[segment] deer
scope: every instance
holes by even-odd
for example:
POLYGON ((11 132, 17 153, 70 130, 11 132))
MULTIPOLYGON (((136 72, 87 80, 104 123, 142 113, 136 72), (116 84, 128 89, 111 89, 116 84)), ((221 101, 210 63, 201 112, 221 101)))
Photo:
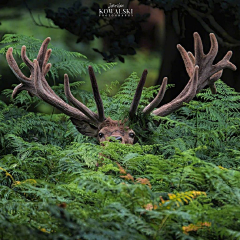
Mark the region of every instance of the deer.
MULTIPOLYGON (((36 96, 59 110, 63 113, 70 117, 71 122, 75 125, 78 131, 83 135, 97 138, 100 144, 106 141, 116 140, 123 144, 134 144, 135 132, 121 120, 113 120, 109 117, 105 117, 103 103, 100 94, 93 68, 91 65, 88 68, 93 94, 97 109, 97 113, 95 113, 72 95, 70 88, 68 75, 64 73, 64 92, 70 105, 60 98, 52 89, 45 78, 51 67, 51 63, 48 63, 52 50, 47 48, 51 38, 47 37, 43 42, 40 48, 36 59, 32 61, 26 56, 26 46, 22 46, 21 51, 21 57, 23 61, 30 70, 30 76, 26 77, 19 68, 12 54, 14 48, 9 48, 6 54, 6 58, 9 66, 21 83, 15 87, 12 93, 14 99, 20 92, 24 90, 28 91, 31 96, 36 96)), ((209 86, 213 94, 217 93, 215 83, 222 75, 223 69, 228 68, 235 71, 237 68, 230 60, 233 51, 228 51, 224 57, 217 64, 212 64, 218 52, 218 43, 214 34, 210 32, 210 38, 211 46, 208 53, 204 54, 202 41, 199 34, 196 31, 193 35, 194 39, 194 53, 188 52, 179 43, 177 46, 184 63, 189 79, 186 85, 179 95, 171 101, 159 107, 158 107, 164 96, 166 89, 168 78, 164 77, 158 93, 154 99, 142 110, 142 114, 146 115, 150 114, 163 117, 181 108, 186 103, 188 103, 204 88, 209 86)), ((136 114, 142 91, 147 77, 148 72, 145 68, 143 72, 137 87, 129 110, 129 119, 133 119, 136 114)))

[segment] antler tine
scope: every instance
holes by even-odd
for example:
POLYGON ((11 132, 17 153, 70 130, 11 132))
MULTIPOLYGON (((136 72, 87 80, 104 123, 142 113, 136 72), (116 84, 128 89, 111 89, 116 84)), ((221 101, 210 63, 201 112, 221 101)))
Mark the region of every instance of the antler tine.
POLYGON ((103 104, 99 91, 96 79, 92 66, 89 66, 88 68, 93 92, 95 101, 97 106, 98 114, 98 120, 102 122, 103 121, 105 120, 104 109, 103 104))
POLYGON ((21 83, 17 85, 14 89, 12 93, 12 98, 14 99, 18 94, 20 92, 23 90, 27 90, 23 87, 25 86, 21 83))
POLYGON ((69 84, 69 79, 67 74, 65 74, 64 77, 64 88, 65 94, 69 102, 71 103, 78 109, 82 112, 88 117, 93 121, 91 122, 97 123, 98 121, 98 115, 85 106, 84 104, 79 101, 72 95, 69 84))
POLYGON ((187 92, 185 96, 184 95, 182 100, 181 98, 180 101, 184 100, 182 101, 184 102, 188 102, 192 100, 196 94, 197 89, 197 85, 199 77, 199 67, 197 64, 194 68, 194 72, 192 77, 189 82, 189 87, 187 92))
POLYGON ((145 69, 142 74, 141 78, 138 84, 134 97, 130 107, 129 114, 130 118, 132 118, 135 114, 137 110, 137 106, 138 107, 142 92, 146 79, 148 73, 149 72, 145 69))
MULTIPOLYGON (((23 90, 28 90, 26 91, 32 92, 33 95, 37 95, 37 94, 34 87, 32 82, 31 79, 26 77, 19 68, 18 65, 15 60, 12 53, 13 52, 13 48, 9 48, 7 51, 6 56, 7 61, 9 66, 15 75, 19 80, 21 83, 15 87, 12 94, 12 98, 15 98, 19 92, 20 93, 23 90)), ((31 71, 33 72, 33 69, 29 59, 25 59, 24 50, 25 45, 22 49, 22 56, 26 62, 27 66, 29 65, 31 71)))
POLYGON ((185 65, 186 70, 190 78, 193 74, 194 70, 194 64, 195 60, 193 55, 186 52, 186 50, 179 44, 178 43, 177 48, 179 51, 181 55, 185 65))
MULTIPOLYGON (((48 36, 42 43, 38 53, 37 60, 39 64, 41 71, 45 77, 51 67, 51 63, 47 63, 50 57, 52 51, 51 49, 47 49, 48 45, 51 40, 50 36, 49 38, 48 36)), ((42 82, 45 90, 49 93, 53 95, 60 100, 62 99, 57 95, 55 93, 48 84, 45 78, 42 78, 42 82)))
MULTIPOLYGON (((209 87, 212 93, 212 94, 216 94, 217 92, 217 91, 215 83, 217 80, 221 78, 223 71, 224 70, 220 70, 220 71, 211 76, 209 80, 209 87)), ((197 93, 201 90, 200 87, 197 91, 197 93)))
POLYGON ((228 51, 227 53, 222 60, 215 65, 214 65, 217 70, 220 69, 227 68, 229 68, 234 71, 238 68, 234 65, 234 64, 229 61, 232 56, 232 51, 228 51))
POLYGON ((6 56, 7 61, 9 65, 9 66, 15 75, 20 81, 21 82, 28 83, 26 82, 30 81, 30 78, 27 78, 21 71, 18 66, 18 65, 15 60, 12 54, 13 50, 13 48, 9 48, 7 51, 6 56))
POLYGON ((52 49, 48 49, 46 52, 45 56, 43 61, 42 70, 44 74, 45 77, 46 75, 50 69, 51 67, 51 63, 48 63, 48 61, 51 55, 52 51, 52 49))
POLYGON ((195 64, 198 65, 199 65, 199 64, 201 60, 205 55, 203 51, 203 47, 202 42, 200 35, 196 32, 192 35, 194 35, 194 44, 195 48, 194 46, 195 60, 195 64))
MULTIPOLYGON (((37 58, 38 64, 39 62, 40 69, 42 69, 46 54, 48 45, 51 40, 50 36, 49 38, 48 36, 43 42, 39 50, 37 58)), ((48 62, 48 59, 47 60, 48 62)))
POLYGON ((180 95, 175 99, 168 103, 157 109, 152 112, 153 115, 162 116, 166 116, 175 110, 183 106, 183 102, 189 102, 195 95, 197 90, 197 86, 199 70, 199 66, 195 66, 193 75, 189 82, 189 87, 187 90, 186 88, 182 91, 186 90, 185 93, 180 96, 180 95))
POLYGON ((44 72, 43 73, 45 77, 49 71, 51 67, 51 63, 47 63, 45 67, 44 72))
POLYGON ((165 76, 162 82, 161 86, 157 95, 152 101, 151 103, 146 106, 143 110, 143 114, 149 114, 153 109, 159 105, 163 98, 165 94, 168 78, 166 77, 165 76))
POLYGON ((208 54, 207 55, 209 58, 211 62, 211 64, 214 60, 218 52, 218 43, 216 38, 214 34, 212 33, 209 34, 211 43, 211 47, 208 54))
POLYGON ((36 88, 37 93, 40 98, 51 105, 55 107, 61 111, 69 116, 74 118, 77 119, 81 118, 82 119, 85 121, 89 121, 89 118, 84 115, 83 113, 64 102, 60 97, 56 98, 57 95, 55 94, 53 95, 46 91, 43 85, 42 78, 42 76, 39 64, 37 60, 35 58, 33 62, 34 64, 34 84, 36 88))
POLYGON ((195 58, 193 54, 191 54, 193 53, 189 51, 188 54, 189 57, 194 67, 195 63, 195 58))
POLYGON ((26 46, 24 46, 26 45, 22 46, 21 51, 21 57, 24 62, 30 70, 31 71, 33 71, 33 62, 27 57, 26 52, 26 46))

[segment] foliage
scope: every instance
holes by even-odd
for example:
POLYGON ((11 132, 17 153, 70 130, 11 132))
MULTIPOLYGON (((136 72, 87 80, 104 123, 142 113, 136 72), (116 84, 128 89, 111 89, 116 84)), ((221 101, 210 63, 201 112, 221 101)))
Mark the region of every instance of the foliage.
MULTIPOLYGON (((0 239, 7 239, 157 239, 161 240, 182 239, 210 239, 240 239, 240 180, 239 102, 240 95, 219 80, 217 84, 218 94, 212 96, 208 90, 198 94, 197 100, 192 101, 181 109, 167 117, 145 117, 138 113, 136 124, 130 123, 139 136, 139 143, 132 145, 123 145, 113 142, 100 146, 91 139, 80 135, 65 115, 59 114, 45 115, 26 111, 32 101, 26 93, 22 93, 22 107, 18 99, 8 106, 1 101, 0 108, 0 134, 1 138, 0 165, 0 239), (153 123, 159 119, 161 123, 157 128, 153 123)), ((111 85, 102 94, 106 112, 114 119, 124 118, 129 107, 139 78, 134 72, 120 88, 116 96, 110 97, 111 85)), ((158 89, 154 88, 144 89, 140 104, 140 110, 158 89)), ((95 111, 91 95, 82 93, 81 100, 95 111)), ((56 91, 63 91, 61 84, 56 91)))
MULTIPOLYGON (((60 48, 54 47, 49 43, 49 47, 53 50, 50 59, 52 66, 50 70, 50 75, 54 80, 59 78, 59 71, 61 70, 67 73, 71 76, 75 77, 80 75, 86 72, 89 65, 93 67, 94 71, 101 73, 102 70, 106 70, 111 68, 117 64, 114 63, 95 64, 87 60, 87 57, 77 52, 71 52, 60 48)), ((32 60, 36 58, 41 45, 43 40, 35 39, 37 38, 16 34, 5 34, 0 44, 5 44, 5 46, 1 48, 0 53, 5 55, 9 47, 13 47, 13 55, 20 56, 21 52, 21 47, 26 44, 27 48, 27 54, 30 60, 32 60)), ((22 68, 26 67, 25 62, 20 65, 22 68)))

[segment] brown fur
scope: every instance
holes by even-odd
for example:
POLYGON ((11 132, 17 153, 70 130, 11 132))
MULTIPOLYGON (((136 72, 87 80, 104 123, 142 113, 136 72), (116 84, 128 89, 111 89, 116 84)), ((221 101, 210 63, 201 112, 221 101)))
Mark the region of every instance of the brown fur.
POLYGON ((125 125, 125 121, 119 121, 110 119, 112 118, 107 118, 105 121, 100 124, 98 128, 99 130, 98 134, 98 138, 99 142, 107 141, 111 141, 111 139, 114 139, 119 141, 124 144, 133 144, 135 134, 133 130, 126 126, 125 125))

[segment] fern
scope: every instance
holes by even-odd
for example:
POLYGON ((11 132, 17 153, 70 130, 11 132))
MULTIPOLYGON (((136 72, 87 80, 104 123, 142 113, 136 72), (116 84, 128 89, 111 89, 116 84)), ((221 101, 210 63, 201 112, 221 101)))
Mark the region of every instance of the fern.
MULTIPOLYGON (((219 80, 216 85, 219 92, 215 97, 207 90, 199 94, 196 99, 168 117, 142 116, 141 110, 146 103, 156 92, 156 87, 144 89, 139 111, 136 117, 138 121, 134 124, 130 123, 139 136, 139 142, 134 145, 122 145, 116 142, 109 143, 102 147, 90 138, 81 136, 66 116, 62 114, 41 114, 28 111, 30 106, 40 101, 31 98, 25 93, 9 105, 0 102, 0 212, 0 239, 7 239, 122 239, 152 239, 156 240, 187 239, 239 239, 240 229, 240 209, 239 205, 240 197, 239 105, 240 95, 219 80), (156 119, 161 121, 159 126, 153 125, 156 119), (22 107, 18 106, 22 102, 22 107)), ((111 96, 111 90, 115 83, 107 87, 102 93, 106 113, 115 119, 125 118, 140 78, 133 72, 115 96, 111 96)), ((75 96, 80 91, 79 99, 93 110, 96 110, 92 94, 80 90, 81 82, 70 84, 75 96)), ((53 87, 55 92, 64 99, 63 85, 53 87)), ((20 40, 15 42, 16 46, 21 46, 20 40)), ((6 95, 10 95, 10 90, 5 90, 6 95)), ((69 67, 69 71, 76 71, 69 67)), ((84 58, 79 55, 74 57, 84 58)))
MULTIPOLYGON (((101 73, 102 70, 106 71, 116 65, 116 63, 112 63, 96 64, 91 62, 87 60, 87 57, 77 52, 71 52, 60 48, 54 47, 49 43, 49 48, 53 49, 50 61, 52 64, 50 71, 50 75, 54 80, 59 78, 59 70, 63 70, 71 76, 74 77, 81 75, 86 72, 89 65, 93 65, 92 66, 95 72, 101 73)), ((13 55, 20 56, 21 48, 24 44, 27 48, 27 53, 30 60, 35 59, 38 53, 40 47, 43 41, 32 37, 16 34, 5 34, 1 42, 0 43, 6 45, 0 49, 0 53, 5 55, 9 47, 13 47, 13 55)), ((21 65, 22 68, 27 66, 23 62, 21 65)))

